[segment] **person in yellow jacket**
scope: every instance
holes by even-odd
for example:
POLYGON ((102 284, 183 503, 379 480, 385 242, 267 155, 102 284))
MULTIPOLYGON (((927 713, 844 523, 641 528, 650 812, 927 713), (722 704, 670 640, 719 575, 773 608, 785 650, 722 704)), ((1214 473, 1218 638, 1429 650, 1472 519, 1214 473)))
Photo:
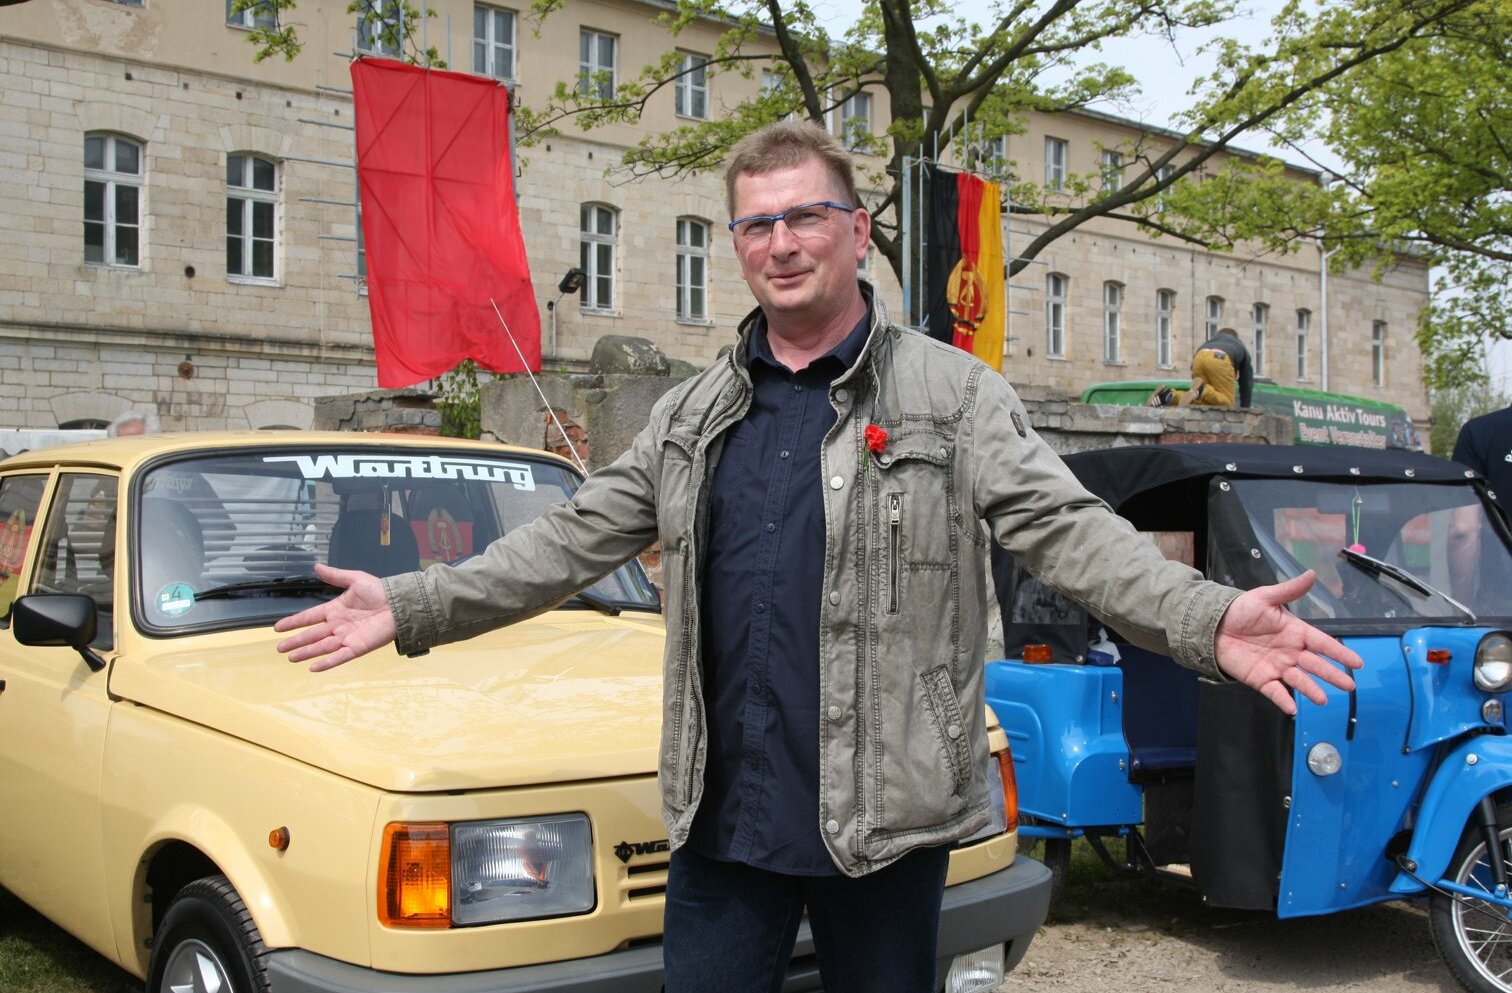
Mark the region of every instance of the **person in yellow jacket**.
POLYGON ((1150 406, 1191 405, 1234 406, 1237 399, 1241 407, 1250 407, 1253 376, 1248 351, 1231 328, 1223 328, 1214 338, 1202 344, 1193 355, 1191 366, 1191 386, 1184 391, 1162 386, 1153 393, 1149 401, 1150 406))

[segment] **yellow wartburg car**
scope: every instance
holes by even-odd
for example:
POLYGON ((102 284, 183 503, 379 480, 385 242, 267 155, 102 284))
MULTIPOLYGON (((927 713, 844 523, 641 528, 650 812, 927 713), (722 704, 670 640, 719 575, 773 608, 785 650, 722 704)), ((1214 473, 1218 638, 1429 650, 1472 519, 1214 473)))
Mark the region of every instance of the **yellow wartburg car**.
MULTIPOLYGON (((159 992, 256 993, 573 991, 632 993, 661 989, 660 936, 668 855, 655 778, 663 638, 658 593, 634 561, 546 615, 413 660, 388 652, 318 675, 276 653, 273 620, 332 595, 311 573, 317 560, 386 575, 462 559, 571 494, 580 479, 568 464, 545 453, 401 435, 266 433, 129 437, 36 451, 0 462, 0 884, 159 992)), ((950 993, 991 989, 1019 959, 1045 914, 1049 877, 1038 863, 1015 857, 1016 800, 1004 735, 994 727, 992 782, 1004 801, 994 824, 953 853, 938 953, 950 993)), ((786 989, 818 990, 818 973, 805 927, 786 989)))

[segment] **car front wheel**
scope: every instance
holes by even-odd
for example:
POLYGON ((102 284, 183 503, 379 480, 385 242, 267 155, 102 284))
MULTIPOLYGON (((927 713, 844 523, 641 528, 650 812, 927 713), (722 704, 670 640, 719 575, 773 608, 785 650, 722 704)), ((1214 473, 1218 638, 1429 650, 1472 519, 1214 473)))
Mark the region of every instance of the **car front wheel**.
MULTIPOLYGON (((1505 911, 1492 903, 1436 892, 1431 898, 1430 923, 1434 942, 1449 969, 1465 988, 1476 993, 1512 993, 1512 925, 1505 911)), ((1494 887, 1491 858, 1502 858, 1510 877, 1512 868, 1508 847, 1512 842, 1512 807, 1504 805, 1498 809, 1498 822, 1503 825, 1498 840, 1499 850, 1488 855, 1485 832, 1473 818, 1445 873, 1446 877, 1461 885, 1491 893, 1494 887)))
POLYGON ((150 963, 148 993, 268 993, 265 962, 268 951, 245 904, 225 876, 213 876, 194 881, 183 888, 174 899, 156 932, 150 963))

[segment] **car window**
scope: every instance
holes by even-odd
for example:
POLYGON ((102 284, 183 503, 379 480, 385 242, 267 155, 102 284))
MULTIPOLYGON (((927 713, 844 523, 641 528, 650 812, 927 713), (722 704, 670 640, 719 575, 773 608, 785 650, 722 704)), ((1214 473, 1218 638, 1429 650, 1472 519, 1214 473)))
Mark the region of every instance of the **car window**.
POLYGON ((111 642, 116 554, 118 481, 115 477, 89 474, 63 474, 60 479, 43 537, 42 559, 33 584, 33 591, 87 595, 93 599, 100 613, 96 647, 109 647, 111 642))
MULTIPOLYGON (((387 576, 466 561, 499 536, 571 497, 578 477, 564 466, 511 453, 497 454, 438 446, 434 449, 355 446, 337 449, 246 449, 157 463, 140 475, 135 598, 145 630, 161 635, 202 628, 266 623, 329 598, 331 591, 314 579, 315 562, 387 576)), ((623 609, 657 610, 659 598, 637 563, 630 563, 596 583, 593 591, 623 609)))
POLYGON ((31 546, 36 516, 47 480, 46 475, 10 475, 0 480, 0 624, 8 623, 11 606, 18 594, 19 579, 31 546))

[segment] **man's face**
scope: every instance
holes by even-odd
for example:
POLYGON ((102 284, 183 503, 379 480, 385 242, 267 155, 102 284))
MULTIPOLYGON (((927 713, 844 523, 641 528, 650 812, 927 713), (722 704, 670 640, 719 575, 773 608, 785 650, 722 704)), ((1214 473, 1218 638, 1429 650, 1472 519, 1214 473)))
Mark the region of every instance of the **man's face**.
POLYGON ((146 427, 144 421, 138 419, 128 421, 122 424, 118 427, 116 432, 117 436, 131 436, 144 434, 146 427))
MULTIPOLYGON (((871 223, 869 215, 859 207, 851 213, 832 209, 824 226, 799 238, 783 222, 772 225, 770 237, 744 240, 737 233, 733 242, 744 278, 769 321, 800 320, 822 321, 833 312, 849 307, 855 299, 857 279, 856 270, 869 242, 871 223)), ((779 214, 794 206, 827 200, 844 203, 849 200, 838 181, 817 157, 798 165, 759 174, 742 174, 735 179, 735 219, 761 214, 779 214)))

